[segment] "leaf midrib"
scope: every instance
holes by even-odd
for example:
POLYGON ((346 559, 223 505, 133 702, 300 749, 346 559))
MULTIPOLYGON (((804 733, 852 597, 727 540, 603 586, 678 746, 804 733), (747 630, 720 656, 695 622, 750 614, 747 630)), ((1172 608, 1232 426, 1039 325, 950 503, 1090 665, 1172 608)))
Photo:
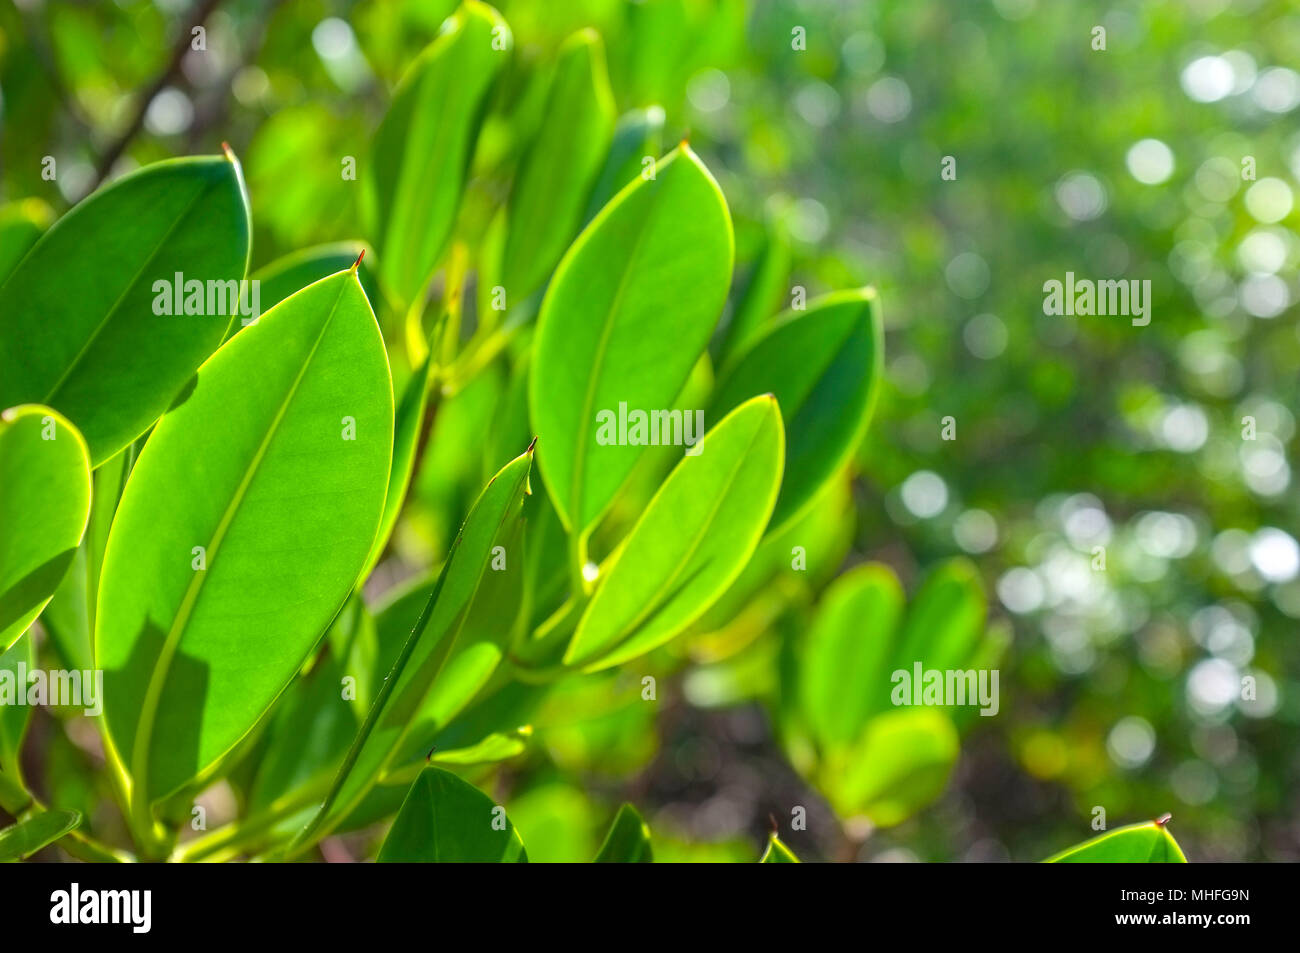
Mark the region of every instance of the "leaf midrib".
POLYGON ((618 312, 649 229, 649 224, 657 209, 652 194, 650 209, 638 224, 636 238, 624 268, 621 273, 615 294, 605 315, 587 383, 577 428, 570 505, 574 534, 581 534, 585 529, 585 515, 582 510, 582 495, 586 466, 585 456, 588 443, 588 424, 595 401, 595 396, 615 323, 614 317, 618 312))
MULTIPOLYGON (((693 534, 688 549, 678 561, 675 569, 644 603, 642 609, 624 629, 627 634, 612 642, 601 656, 608 656, 634 638, 651 615, 662 610, 661 602, 688 566, 712 527, 718 511, 727 497, 747 459, 763 431, 765 421, 760 420, 743 451, 737 455, 736 462, 730 471, 724 484, 703 520, 699 521, 697 531, 693 534)), ((647 506, 647 514, 651 509, 653 502, 647 506)), ((630 537, 635 538, 635 528, 630 537)))
POLYGON ((125 299, 191 210, 212 187, 212 182, 204 181, 187 204, 177 215, 148 256, 126 284, 120 294, 53 385, 41 403, 49 404, 81 361, 116 313, 125 299))
MULTIPOLYGON (((173 658, 195 608, 209 569, 195 572, 187 587, 167 635, 147 687, 137 728, 132 755, 133 797, 140 805, 147 808, 148 790, 149 750, 158 708, 173 658)), ((344 280, 318 335, 291 386, 279 406, 273 419, 215 529, 207 547, 204 551, 210 564, 214 565, 217 552, 275 436, 293 398, 296 394, 334 317, 347 285, 344 280)))

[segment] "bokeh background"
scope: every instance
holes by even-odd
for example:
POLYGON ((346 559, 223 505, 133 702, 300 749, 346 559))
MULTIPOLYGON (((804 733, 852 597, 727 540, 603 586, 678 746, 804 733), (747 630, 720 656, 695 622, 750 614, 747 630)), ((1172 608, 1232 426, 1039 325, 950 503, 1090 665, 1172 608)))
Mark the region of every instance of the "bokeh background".
MULTIPOLYGON (((568 33, 592 25, 604 36, 618 109, 662 106, 668 145, 685 135, 721 183, 737 226, 737 279, 729 314, 787 306, 796 285, 814 294, 872 283, 881 290, 886 326, 886 375, 844 510, 836 510, 844 557, 820 576, 872 559, 892 565, 909 587, 938 560, 965 553, 980 568, 993 614, 1012 624, 998 718, 974 719, 948 790, 932 807, 886 831, 838 818, 789 765, 772 725, 780 642, 805 627, 816 592, 789 601, 735 652, 698 633, 658 653, 659 704, 610 687, 633 672, 562 683, 539 712, 529 753, 482 780, 503 794, 535 860, 590 858, 618 801, 631 798, 651 823, 659 859, 754 859, 772 816, 806 805, 809 829, 781 835, 804 859, 1034 861, 1091 835, 1092 808, 1105 807, 1110 826, 1172 812, 1174 832, 1191 860, 1300 860, 1300 552, 1294 479, 1300 344, 1296 319, 1300 161, 1300 5, 1282 0, 1169 0, 1165 2, 722 0, 500 2, 517 47, 481 139, 463 217, 486 216, 502 196, 493 163, 540 116, 547 68, 568 33), (1126 318, 1044 316, 1043 282, 1078 276, 1151 281, 1151 324, 1134 328, 1126 318), (1256 700, 1240 700, 1242 675, 1255 678, 1256 700), (1096 546, 1106 548, 1106 571, 1093 570, 1096 546)), ((254 214, 254 268, 309 245, 358 238, 358 185, 339 176, 342 156, 363 156, 397 79, 455 6, 448 0, 118 0, 111 2, 0 0, 0 229, 49 222, 101 181, 158 158, 233 148, 243 162, 254 214), (204 22, 206 51, 189 50, 189 24, 204 22), (43 157, 55 157, 57 178, 42 178, 43 157)), ((493 369, 441 409, 394 551, 370 594, 436 562, 484 477, 481 440, 507 384, 505 369, 493 369)), ((37 785, 92 813, 108 801, 78 723, 41 717, 33 729, 37 785)))

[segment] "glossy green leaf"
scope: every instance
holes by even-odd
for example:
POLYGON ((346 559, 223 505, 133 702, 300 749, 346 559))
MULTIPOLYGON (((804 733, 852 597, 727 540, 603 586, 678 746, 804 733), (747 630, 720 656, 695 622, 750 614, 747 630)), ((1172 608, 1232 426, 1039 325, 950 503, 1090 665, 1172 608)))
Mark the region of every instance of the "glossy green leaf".
POLYGON ((598 863, 649 863, 654 861, 649 829, 640 815, 631 804, 623 804, 620 808, 602 846, 594 861, 598 863))
POLYGON ((436 268, 452 232, 488 92, 507 61, 512 43, 508 28, 494 8, 474 0, 467 0, 447 22, 443 31, 412 64, 395 90, 392 103, 374 138, 365 177, 372 233, 376 236, 381 284, 403 310, 417 300, 436 268))
POLYGON ((745 400, 764 393, 773 393, 779 402, 788 438, 785 479, 772 521, 774 531, 799 515, 829 478, 846 462, 864 433, 882 363, 882 333, 875 291, 871 289, 835 293, 813 301, 806 312, 792 312, 781 318, 722 374, 709 411, 714 420, 745 400))
POLYGON ((657 163, 654 180, 637 179, 615 197, 581 234, 560 263, 545 296, 540 313, 529 390, 530 415, 539 441, 539 467, 565 526, 582 532, 596 522, 646 447, 597 441, 598 413, 618 413, 620 403, 644 412, 669 409, 706 345, 725 299, 732 266, 733 244, 730 217, 719 187, 694 153, 685 144, 657 163))
POLYGON ((475 596, 492 570, 493 549, 514 535, 528 484, 532 447, 501 470, 489 483, 469 513, 426 604, 380 690, 320 810, 296 840, 292 850, 300 850, 326 834, 361 801, 396 755, 472 614, 475 596))
POLYGON ((194 388, 157 425, 129 478, 107 543, 96 620, 96 657, 105 674, 106 714, 111 737, 132 774, 138 801, 153 801, 195 778, 235 746, 289 683, 342 604, 361 569, 379 523, 390 463, 393 427, 391 383, 382 338, 355 273, 348 270, 302 289, 236 336, 199 370, 194 388))
POLYGON ((40 240, 0 288, 0 407, 29 402, 47 404, 65 414, 84 434, 94 467, 110 458, 147 429, 162 414, 199 365, 221 342, 238 302, 238 281, 246 276, 250 242, 249 210, 239 165, 229 156, 175 159, 149 165, 100 190, 62 217, 40 240), (176 281, 203 283, 203 297, 174 301, 176 281))
POLYGON ((770 835, 767 847, 763 855, 760 859, 760 863, 800 863, 798 858, 774 833, 770 835))
POLYGON ((743 569, 766 527, 781 480, 784 435, 775 399, 765 395, 743 404, 703 437, 696 454, 684 455, 650 503, 604 575, 576 629, 563 661, 568 665, 593 670, 625 662, 673 638, 709 607, 743 569))
POLYGON ((539 132, 522 161, 510 199, 500 276, 509 301, 525 299, 543 284, 582 223, 582 216, 590 191, 606 157, 615 124, 615 107, 607 76, 603 43, 595 31, 587 28, 573 35, 561 46, 545 112, 539 132))
POLYGON ((87 447, 76 427, 55 410, 40 405, 23 405, 0 412, 0 535, 0 651, 6 650, 24 633, 52 597, 72 563, 88 522, 91 492, 90 468, 87 447))
POLYGON ((42 812, 0 831, 0 863, 28 857, 80 826, 83 816, 77 811, 51 810, 42 812))
POLYGON ((516 863, 528 860, 521 838, 503 810, 479 790, 446 770, 429 766, 414 782, 379 852, 378 862, 516 863))
POLYGON ((1047 859, 1045 863, 1186 863, 1187 859, 1167 827, 1168 819, 1162 821, 1153 821, 1119 828, 1074 846, 1047 859))

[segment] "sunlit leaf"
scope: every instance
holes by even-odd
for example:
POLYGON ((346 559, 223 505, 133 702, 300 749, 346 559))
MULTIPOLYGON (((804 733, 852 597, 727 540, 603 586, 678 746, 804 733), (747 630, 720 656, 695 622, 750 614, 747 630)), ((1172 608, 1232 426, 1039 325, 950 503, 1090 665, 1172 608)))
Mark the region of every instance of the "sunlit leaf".
POLYGON ((0 411, 0 532, 0 651, 6 650, 22 635, 52 597, 72 563, 88 522, 91 491, 91 478, 87 447, 76 427, 55 410, 40 405, 25 405, 0 411))
POLYGON ((597 441, 598 413, 618 413, 620 403, 643 412, 669 409, 703 350, 722 308, 730 277, 733 249, 729 213, 717 184, 694 153, 685 144, 658 162, 653 180, 638 179, 618 194, 578 237, 558 267, 544 298, 539 318, 529 391, 530 414, 539 442, 539 466, 564 525, 578 533, 593 525, 646 448, 624 442, 602 445, 597 441))
POLYGON ((756 547, 774 503, 782 472, 784 436, 775 399, 765 395, 745 403, 708 432, 696 448, 700 453, 684 455, 636 524, 597 587, 564 657, 565 664, 593 670, 621 663, 642 654, 674 637, 699 616, 735 579, 756 547))
POLYGON ((375 536, 387 483, 393 428, 391 382, 378 327, 354 271, 319 281, 286 300, 236 336, 200 370, 193 390, 159 422, 130 476, 106 548, 96 624, 96 657, 105 672, 106 717, 113 741, 133 776, 135 797, 141 805, 176 790, 214 764, 250 730, 292 678, 348 595, 375 536))

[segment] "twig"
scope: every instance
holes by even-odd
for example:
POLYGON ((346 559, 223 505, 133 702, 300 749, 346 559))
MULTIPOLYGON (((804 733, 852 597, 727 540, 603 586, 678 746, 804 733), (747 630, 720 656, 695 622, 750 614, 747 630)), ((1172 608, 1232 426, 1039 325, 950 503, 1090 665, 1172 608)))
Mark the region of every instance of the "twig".
POLYGON ((193 30, 202 25, 223 0, 202 0, 189 23, 181 31, 166 67, 141 96, 136 111, 127 127, 117 139, 111 144, 98 161, 91 192, 103 183, 120 157, 141 128, 150 106, 159 93, 167 86, 179 71, 184 57, 190 46, 193 30))

